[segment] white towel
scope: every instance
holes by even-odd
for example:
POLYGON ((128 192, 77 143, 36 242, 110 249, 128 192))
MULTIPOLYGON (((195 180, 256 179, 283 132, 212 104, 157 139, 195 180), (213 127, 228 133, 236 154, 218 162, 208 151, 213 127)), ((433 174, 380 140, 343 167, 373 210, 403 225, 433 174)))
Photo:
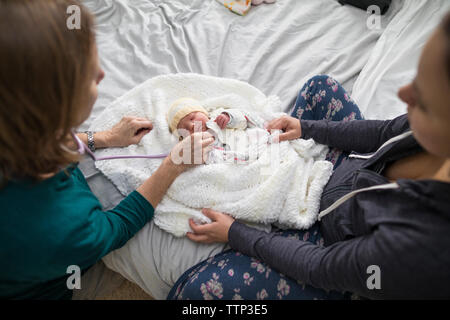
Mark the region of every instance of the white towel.
MULTIPOLYGON (((190 229, 188 221, 191 217, 198 222, 207 223, 211 221, 201 213, 201 208, 208 208, 227 213, 238 219, 251 222, 264 223, 278 223, 281 227, 302 229, 310 227, 316 220, 319 209, 321 193, 332 172, 332 164, 324 160, 328 148, 313 141, 300 139, 273 144, 267 144, 267 139, 258 139, 258 157, 247 164, 231 163, 216 163, 198 166, 185 172, 176 179, 161 202, 155 210, 155 223, 161 228, 177 236, 184 236, 190 229)), ((165 117, 165 113, 172 102, 179 98, 188 96, 201 101, 208 111, 213 111, 223 106, 255 112, 266 120, 280 116, 280 100, 274 96, 267 97, 257 89, 247 83, 235 80, 194 74, 173 74, 155 77, 133 89, 115 101, 92 123, 90 130, 99 131, 109 129, 124 116, 134 116, 147 117, 153 121, 154 129, 142 139, 139 145, 133 145, 126 148, 103 149, 96 151, 99 156, 156 154, 170 151, 177 141, 170 133, 165 117)), ((121 193, 125 195, 129 194, 145 181, 158 167, 162 160, 156 159, 126 159, 96 162, 96 166, 116 185, 121 193)), ((241 138, 253 134, 260 129, 255 128, 237 133, 241 138)))

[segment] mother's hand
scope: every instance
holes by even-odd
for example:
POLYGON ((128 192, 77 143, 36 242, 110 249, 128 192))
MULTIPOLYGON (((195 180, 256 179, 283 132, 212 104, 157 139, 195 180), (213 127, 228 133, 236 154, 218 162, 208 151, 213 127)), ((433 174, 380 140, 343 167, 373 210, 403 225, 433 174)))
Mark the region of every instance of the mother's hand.
POLYGON ((153 128, 153 125, 151 121, 147 119, 138 117, 125 117, 111 129, 104 132, 107 147, 126 147, 133 144, 138 144, 144 136, 150 132, 153 128))
POLYGON ((200 164, 206 161, 208 152, 211 148, 210 144, 215 140, 209 132, 197 132, 184 139, 175 146, 167 157, 163 161, 160 166, 137 190, 142 195, 152 204, 153 208, 156 208, 165 195, 168 189, 175 179, 187 169, 195 164, 200 164), (200 163, 191 162, 192 158, 190 155, 195 156, 196 154, 201 156, 200 163), (182 155, 189 155, 187 159, 182 155), (185 159, 187 163, 184 162, 185 159))
POLYGON ((211 145, 214 141, 214 136, 208 132, 195 132, 185 138, 180 142, 171 150, 170 154, 170 158, 173 163, 177 165, 181 166, 185 169, 190 167, 194 165, 202 164, 206 162, 209 153, 212 149, 211 145))
POLYGON ((289 116, 284 116, 277 119, 272 120, 266 125, 266 129, 270 132, 272 130, 280 130, 285 131, 279 135, 279 141, 292 140, 300 138, 302 134, 300 120, 289 116))
POLYGON ((187 236, 191 240, 196 242, 205 243, 223 242, 224 243, 228 242, 228 233, 231 226, 235 219, 230 216, 226 214, 222 213, 209 209, 202 209, 203 214, 210 218, 212 222, 208 224, 199 225, 195 224, 193 220, 189 220, 189 224, 194 233, 188 231, 187 236))

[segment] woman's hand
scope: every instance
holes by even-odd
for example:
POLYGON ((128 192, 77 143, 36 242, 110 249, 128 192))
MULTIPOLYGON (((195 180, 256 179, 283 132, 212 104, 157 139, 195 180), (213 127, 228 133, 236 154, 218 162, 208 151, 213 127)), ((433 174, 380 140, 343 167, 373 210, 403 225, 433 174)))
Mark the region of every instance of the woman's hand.
POLYGON ((207 161, 209 152, 213 149, 211 145, 214 141, 214 137, 211 133, 207 132, 195 132, 185 138, 174 147, 170 153, 169 157, 173 163, 182 167, 186 169, 195 165, 202 164, 207 161))
POLYGON ((152 122, 147 119, 138 117, 125 117, 110 130, 99 133, 104 135, 104 139, 106 142, 106 147, 126 147, 133 144, 138 144, 144 136, 150 132, 153 128, 152 122))
POLYGON ((209 209, 203 209, 202 213, 208 217, 213 221, 210 224, 196 225, 192 219, 189 220, 189 224, 194 233, 188 232, 187 237, 191 240, 196 242, 205 243, 223 242, 224 243, 228 242, 228 233, 231 226, 235 219, 230 216, 226 214, 222 213, 209 209))
POLYGON ((267 124, 266 128, 269 132, 272 130, 281 130, 285 132, 279 135, 279 141, 292 140, 300 138, 302 134, 300 120, 289 116, 285 116, 271 121, 267 124))
POLYGON ((185 138, 174 147, 171 152, 163 161, 157 171, 148 178, 137 190, 142 195, 152 204, 153 208, 156 208, 165 195, 168 189, 175 179, 188 168, 196 164, 200 164, 206 161, 208 152, 213 148, 210 145, 214 140, 213 136, 207 132, 197 132, 185 138), (199 163, 195 163, 193 157, 200 155, 200 159, 199 163), (183 163, 184 159, 188 163, 183 163), (188 157, 183 157, 184 155, 188 157))

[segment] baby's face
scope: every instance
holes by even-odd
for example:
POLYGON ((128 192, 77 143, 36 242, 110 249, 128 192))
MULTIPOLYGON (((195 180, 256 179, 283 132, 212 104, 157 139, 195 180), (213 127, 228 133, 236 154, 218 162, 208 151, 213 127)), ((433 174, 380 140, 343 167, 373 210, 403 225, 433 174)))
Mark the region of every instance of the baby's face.
POLYGON ((192 112, 184 117, 179 123, 177 127, 177 129, 184 129, 190 132, 190 134, 194 133, 194 131, 207 131, 206 122, 210 120, 209 119, 204 113, 200 112, 192 112))

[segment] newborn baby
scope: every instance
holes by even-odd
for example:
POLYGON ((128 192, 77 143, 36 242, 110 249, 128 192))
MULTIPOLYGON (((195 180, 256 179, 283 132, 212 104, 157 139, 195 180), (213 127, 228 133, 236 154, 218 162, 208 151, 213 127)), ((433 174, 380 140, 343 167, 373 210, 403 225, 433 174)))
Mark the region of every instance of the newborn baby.
POLYGON ((207 131, 214 135, 216 141, 212 144, 213 148, 209 155, 207 163, 232 162, 246 163, 251 159, 258 158, 258 146, 263 145, 267 145, 267 138, 269 134, 263 129, 263 120, 255 115, 250 116, 249 112, 239 109, 229 109, 219 108, 213 111, 211 115, 202 105, 199 101, 191 98, 182 98, 177 100, 171 105, 167 114, 167 119, 170 131, 181 139, 194 132, 207 131), (235 129, 226 131, 228 129, 235 129))
MULTIPOLYGON (((222 99, 217 102, 202 102, 189 98, 183 98, 175 101, 170 107, 167 116, 170 131, 175 135, 183 138, 195 131, 207 131, 216 136, 205 164, 185 172, 173 182, 166 195, 155 211, 154 221, 161 228, 177 236, 183 236, 190 231, 189 219, 193 218, 197 224, 212 222, 200 212, 202 208, 210 208, 221 212, 225 212, 242 221, 265 224, 276 223, 287 228, 307 228, 315 222, 319 208, 321 191, 332 173, 332 164, 324 160, 328 146, 318 145, 312 140, 298 139, 276 143, 277 133, 270 134, 264 127, 264 121, 269 121, 275 115, 271 112, 260 112, 251 109, 245 110, 239 108, 225 109, 228 100, 222 99)), ((240 106, 245 104, 230 103, 230 105, 240 106)))
MULTIPOLYGON (((169 128, 171 132, 176 134, 179 136, 183 136, 185 132, 181 130, 185 130, 191 134, 195 131, 197 125, 197 131, 205 131, 213 126, 209 123, 210 119, 210 115, 207 110, 203 107, 199 101, 191 98, 182 98, 175 101, 171 106, 167 115, 167 120, 169 124, 169 128)), ((220 113, 213 121, 218 125, 220 129, 230 128, 239 129, 246 129, 248 125, 247 120, 249 119, 242 110, 234 109, 228 109, 220 113)))

